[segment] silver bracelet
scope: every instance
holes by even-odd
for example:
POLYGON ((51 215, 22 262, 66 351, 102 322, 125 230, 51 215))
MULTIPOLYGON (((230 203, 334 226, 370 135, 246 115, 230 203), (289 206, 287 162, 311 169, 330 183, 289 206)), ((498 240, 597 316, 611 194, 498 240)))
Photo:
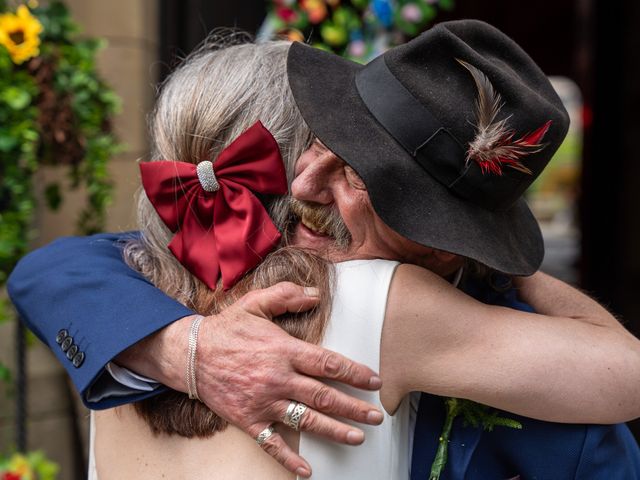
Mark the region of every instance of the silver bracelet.
POLYGON ((186 381, 189 398, 201 401, 198 395, 196 375, 197 343, 199 328, 204 317, 199 315, 192 321, 188 341, 188 351, 186 375, 186 381))

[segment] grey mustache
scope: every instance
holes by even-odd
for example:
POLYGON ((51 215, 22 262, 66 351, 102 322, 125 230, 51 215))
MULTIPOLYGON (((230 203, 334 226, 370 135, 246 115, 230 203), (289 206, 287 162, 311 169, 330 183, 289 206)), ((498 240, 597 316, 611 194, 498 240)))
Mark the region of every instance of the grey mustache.
POLYGON ((290 206, 292 213, 300 219, 304 217, 309 222, 319 231, 334 238, 336 246, 340 248, 346 248, 349 244, 351 240, 351 235, 339 213, 335 208, 310 202, 303 201, 292 198, 290 202, 290 206))

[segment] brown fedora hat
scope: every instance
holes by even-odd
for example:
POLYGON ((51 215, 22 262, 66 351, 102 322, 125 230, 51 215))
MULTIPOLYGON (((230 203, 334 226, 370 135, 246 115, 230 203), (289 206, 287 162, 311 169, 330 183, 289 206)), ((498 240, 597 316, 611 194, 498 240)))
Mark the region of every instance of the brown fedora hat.
POLYGON ((374 209, 384 222, 400 234, 418 243, 468 257, 507 274, 528 276, 538 269, 545 253, 540 228, 521 195, 547 164, 565 136, 569 122, 567 113, 544 73, 517 44, 494 27, 474 19, 440 23, 407 44, 392 49, 364 66, 300 43, 291 45, 288 57, 288 78, 296 102, 308 126, 324 144, 358 172, 368 189, 374 209))

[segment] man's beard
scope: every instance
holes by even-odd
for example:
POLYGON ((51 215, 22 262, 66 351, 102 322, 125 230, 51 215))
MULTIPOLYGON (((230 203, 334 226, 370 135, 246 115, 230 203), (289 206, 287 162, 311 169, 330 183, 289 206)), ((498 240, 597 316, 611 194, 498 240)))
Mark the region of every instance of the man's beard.
POLYGON ((332 247, 341 250, 347 249, 351 241, 351 235, 344 222, 336 209, 332 207, 310 202, 303 201, 290 197, 289 204, 289 214, 287 224, 285 230, 287 237, 290 239, 298 223, 302 222, 306 227, 315 232, 333 238, 334 242, 332 247))

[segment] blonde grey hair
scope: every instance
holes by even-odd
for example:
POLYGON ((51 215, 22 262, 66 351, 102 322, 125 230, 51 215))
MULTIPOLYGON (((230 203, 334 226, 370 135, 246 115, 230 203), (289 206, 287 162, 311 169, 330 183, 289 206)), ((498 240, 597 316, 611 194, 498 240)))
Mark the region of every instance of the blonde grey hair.
MULTIPOLYGON (((205 160, 212 160, 237 137, 259 119, 272 134, 279 145, 290 180, 295 161, 310 143, 312 135, 295 105, 286 77, 286 58, 290 42, 276 41, 227 45, 236 42, 237 38, 215 36, 210 38, 184 61, 168 78, 161 87, 156 106, 150 118, 151 150, 151 161, 177 161, 195 163, 205 160)), ((193 301, 206 287, 181 266, 166 247, 173 236, 159 218, 143 191, 138 196, 137 210, 138 226, 142 234, 141 241, 129 243, 125 248, 125 260, 171 296, 193 308, 193 301)), ((270 213, 276 224, 282 226, 288 216, 287 201, 280 199, 270 202, 270 213)))
MULTIPOLYGON (((164 83, 150 122, 152 145, 151 161, 178 161, 196 163, 206 159, 212 160, 241 133, 259 120, 271 131, 278 143, 289 175, 297 158, 311 142, 312 136, 297 109, 288 86, 286 74, 286 57, 289 44, 284 42, 249 43, 227 46, 227 39, 208 42, 188 58, 164 83)), ((226 292, 219 288, 212 291, 190 273, 172 256, 167 247, 173 235, 162 222, 142 190, 136 207, 142 238, 127 243, 124 252, 125 260, 164 292, 201 314, 216 313, 250 290, 266 287, 285 280, 304 286, 316 286, 322 294, 317 308, 305 313, 280 316, 273 320, 293 336, 311 342, 320 342, 330 312, 331 298, 331 264, 304 250, 291 247, 275 250, 257 267, 226 292)), ((153 433, 205 438, 225 428, 227 423, 204 405, 182 393, 170 391, 134 404, 135 411, 146 421, 153 433)), ((277 200, 270 205, 270 214, 277 224, 288 216, 288 202, 277 200)))

